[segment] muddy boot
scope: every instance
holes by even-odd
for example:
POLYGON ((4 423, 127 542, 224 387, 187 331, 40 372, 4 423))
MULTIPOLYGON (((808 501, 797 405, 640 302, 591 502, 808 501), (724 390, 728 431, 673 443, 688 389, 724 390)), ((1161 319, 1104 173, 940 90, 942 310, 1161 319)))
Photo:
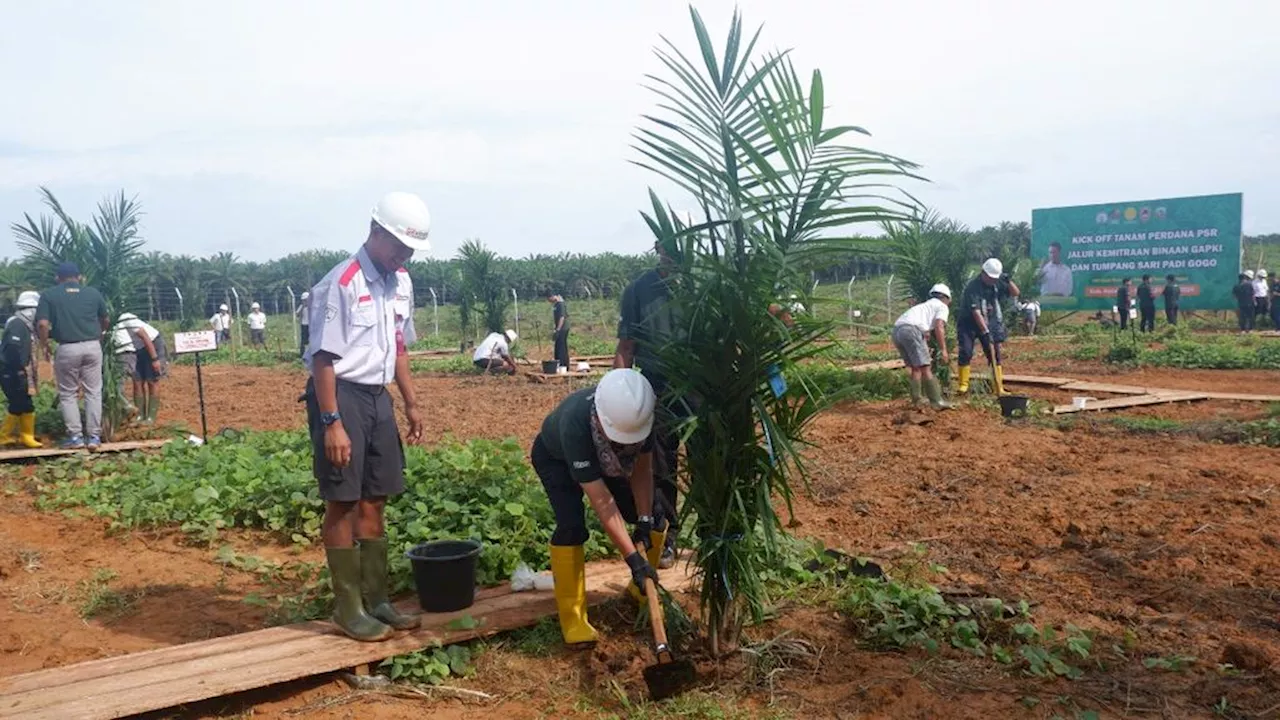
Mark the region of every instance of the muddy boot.
POLYGON ((158 398, 150 397, 148 400, 146 412, 144 420, 145 424, 155 424, 157 419, 158 414, 160 407, 160 402, 158 398))
POLYGON ((952 405, 943 398, 940 383, 937 378, 929 378, 924 381, 924 388, 931 405, 936 410, 942 410, 951 409, 952 405))
POLYGON ((909 385, 912 408, 918 408, 920 405, 922 397, 921 388, 921 381, 914 377, 909 379, 909 385))
POLYGON ((20 434, 20 443, 27 448, 34 449, 43 447, 42 443, 37 440, 35 436, 35 429, 36 417, 34 412, 21 415, 17 417, 20 434))
POLYGON ((583 546, 564 546, 550 545, 551 570, 554 582, 554 592, 563 639, 567 645, 580 647, 598 640, 597 631, 588 623, 585 577, 585 559, 583 546))
POLYGON ((19 416, 9 413, 5 416, 2 427, 0 425, 0 444, 7 445, 16 444, 18 440, 17 436, 19 421, 19 416))
POLYGON ((409 630, 420 626, 420 616, 400 613, 391 603, 388 594, 387 543, 385 538, 359 540, 361 571, 361 588, 365 608, 368 614, 397 630, 409 630))
POLYGON ((326 548, 326 553, 334 598, 334 610, 331 620, 349 637, 362 641, 381 641, 392 637, 393 631, 391 627, 372 617, 364 611, 361 593, 361 575, 360 550, 354 547, 348 548, 326 548))
POLYGON ((958 369, 958 382, 957 393, 964 394, 969 391, 970 379, 970 366, 960 366, 958 369))
POLYGON ((1004 388, 1003 377, 1003 371, 1001 365, 996 365, 993 369, 993 374, 995 389, 998 396, 1009 395, 1004 388))

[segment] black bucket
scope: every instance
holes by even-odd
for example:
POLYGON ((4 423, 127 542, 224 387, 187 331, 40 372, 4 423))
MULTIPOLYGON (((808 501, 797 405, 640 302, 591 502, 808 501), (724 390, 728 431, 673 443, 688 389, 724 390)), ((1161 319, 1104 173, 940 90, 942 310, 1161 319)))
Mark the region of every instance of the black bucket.
POLYGON ((557 361, 551 359, 551 361, 542 361, 542 370, 544 374, 556 374, 559 366, 557 361))
POLYGON ((474 603, 476 585, 477 559, 481 549, 480 543, 472 540, 440 540, 420 544, 406 552, 406 557, 410 560, 420 605, 423 610, 429 612, 451 612, 466 609, 474 603))
POLYGON ((1013 418, 1025 416, 1028 409, 1029 399, 1027 396, 1013 395, 1005 395, 999 397, 1002 415, 1007 418, 1013 418))

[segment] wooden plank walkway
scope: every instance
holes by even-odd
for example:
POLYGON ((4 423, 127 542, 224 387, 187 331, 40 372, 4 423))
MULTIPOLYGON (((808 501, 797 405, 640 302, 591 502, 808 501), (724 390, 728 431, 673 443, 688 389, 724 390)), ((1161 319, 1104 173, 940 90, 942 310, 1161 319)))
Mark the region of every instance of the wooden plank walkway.
POLYGON ((1131 407, 1177 402, 1207 400, 1207 396, 1201 393, 1189 392, 1163 392, 1158 394, 1150 394, 1122 397, 1090 402, 1083 409, 1070 405, 1061 405, 1053 407, 1052 414, 1062 414, 1119 409, 1131 407))
MULTIPOLYGON (((68 456, 89 453, 84 449, 67 450, 56 447, 29 449, 25 448, 0 451, 0 462, 9 462, 21 460, 68 456)), ((157 449, 174 440, 152 440, 106 443, 100 446, 95 452, 102 453, 109 453, 133 451, 149 449, 157 449)))
MULTIPOLYGON (((525 626, 556 612, 552 590, 515 593, 505 586, 479 591, 475 605, 462 612, 422 615, 423 627, 380 643, 365 643, 349 639, 328 622, 318 621, 274 628, 0 678, 0 718, 31 720, 107 720, 167 708, 366 664, 434 645, 461 642, 525 626), (481 624, 473 629, 449 629, 450 622, 468 616, 481 624)), ((593 605, 620 596, 631 577, 628 568, 621 562, 590 563, 587 570, 588 601, 593 605)), ((663 573, 663 586, 674 593, 689 587, 691 578, 680 565, 663 573)), ((416 598, 399 606, 417 613, 416 598)))
POLYGON ((894 359, 883 361, 856 365, 846 368, 852 371, 857 372, 882 369, 898 369, 907 367, 902 359, 894 359))

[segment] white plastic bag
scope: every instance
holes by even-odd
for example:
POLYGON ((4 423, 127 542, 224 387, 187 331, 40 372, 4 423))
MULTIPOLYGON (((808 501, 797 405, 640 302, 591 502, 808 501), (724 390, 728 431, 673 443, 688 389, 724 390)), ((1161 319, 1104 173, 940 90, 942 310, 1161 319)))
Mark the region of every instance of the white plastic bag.
POLYGON ((520 592, 534 589, 535 585, 535 575, 531 569, 525 564, 521 562, 513 572, 511 579, 511 588, 513 592, 520 592))

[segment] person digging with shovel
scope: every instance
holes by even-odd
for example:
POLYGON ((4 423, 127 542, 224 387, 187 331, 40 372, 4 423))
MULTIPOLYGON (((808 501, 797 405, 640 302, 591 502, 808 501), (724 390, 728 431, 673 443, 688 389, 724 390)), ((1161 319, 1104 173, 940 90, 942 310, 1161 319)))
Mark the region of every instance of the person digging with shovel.
POLYGON ((610 370, 595 387, 578 390, 563 400, 545 419, 530 451, 531 461, 549 499, 557 523, 549 547, 554 590, 562 636, 567 646, 578 647, 597 641, 597 631, 588 623, 584 545, 589 536, 583 504, 585 494, 601 525, 630 568, 635 597, 643 596, 646 581, 658 581, 656 568, 664 546, 665 533, 654 529, 654 515, 664 511, 660 492, 655 495, 653 471, 655 392, 647 379, 637 370, 625 368, 610 370), (634 532, 628 536, 626 524, 633 524, 634 532))
POLYGON ((933 373, 927 338, 932 333, 940 353, 940 359, 944 366, 949 364, 949 356, 946 344, 945 325, 949 315, 951 292, 947 285, 939 283, 931 287, 929 299, 910 308, 897 319, 893 328, 892 339, 910 374, 910 389, 913 408, 921 404, 922 390, 935 410, 951 409, 951 405, 942 398, 941 386, 933 373))
POLYGON ((997 395, 1004 395, 1001 349, 1001 343, 1006 339, 1001 302, 1004 298, 1020 296, 1020 289, 1004 271, 1000 259, 990 258, 984 262, 980 273, 966 285, 961 298, 961 306, 957 322, 958 360, 958 392, 967 393, 969 389, 970 367, 974 351, 974 342, 979 341, 991 367, 997 395))

